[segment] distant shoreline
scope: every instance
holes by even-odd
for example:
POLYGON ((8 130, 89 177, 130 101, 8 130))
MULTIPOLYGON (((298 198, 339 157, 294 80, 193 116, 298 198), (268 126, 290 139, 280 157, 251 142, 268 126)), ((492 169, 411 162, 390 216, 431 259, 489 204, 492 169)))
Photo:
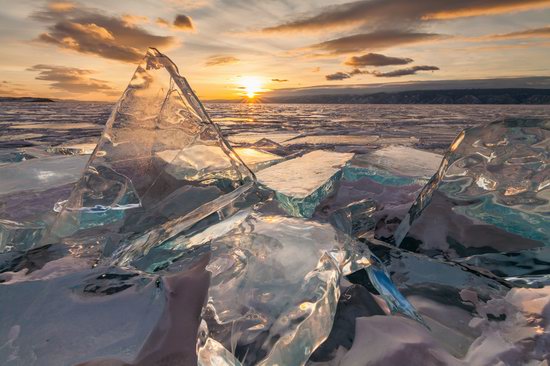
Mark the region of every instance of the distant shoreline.
MULTIPOLYGON (((550 105, 550 89, 520 88, 502 88, 500 89, 451 89, 415 90, 388 92, 338 94, 327 93, 323 94, 309 94, 274 96, 259 96, 257 102, 267 104, 408 104, 427 105, 431 104, 440 105, 448 104, 455 105, 550 105)), ((37 103, 74 102, 89 103, 93 101, 58 100, 36 97, 0 97, 0 103, 5 102, 37 103)), ((247 102, 247 100, 227 99, 219 99, 215 100, 203 100, 204 103, 230 103, 230 104, 247 102)), ((115 103, 113 102, 100 102, 104 103, 115 103)))
POLYGON ((477 104, 508 105, 512 104, 527 105, 545 105, 550 104, 550 89, 507 88, 505 89, 461 89, 439 90, 418 90, 391 92, 380 92, 369 94, 322 94, 312 95, 276 96, 262 99, 262 103, 284 103, 307 104, 477 104))
POLYGON ((29 102, 38 103, 51 103, 56 101, 48 98, 30 97, 0 97, 0 102, 14 102, 31 103, 29 102))

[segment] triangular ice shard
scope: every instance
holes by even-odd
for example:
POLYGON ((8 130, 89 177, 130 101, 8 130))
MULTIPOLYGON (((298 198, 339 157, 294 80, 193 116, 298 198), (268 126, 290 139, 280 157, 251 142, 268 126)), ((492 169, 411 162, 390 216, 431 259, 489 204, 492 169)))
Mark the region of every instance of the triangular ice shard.
POLYGON ((118 240, 123 239, 125 233, 140 232, 175 218, 182 218, 201 208, 201 217, 220 208, 216 203, 221 197, 254 180, 254 176, 223 138, 219 129, 209 118, 204 108, 184 77, 179 75, 176 65, 167 57, 155 49, 149 49, 143 61, 138 67, 129 85, 114 108, 96 148, 87 165, 83 175, 73 190, 51 231, 49 241, 75 234, 80 230, 99 226, 110 225, 108 231, 123 234, 118 240))

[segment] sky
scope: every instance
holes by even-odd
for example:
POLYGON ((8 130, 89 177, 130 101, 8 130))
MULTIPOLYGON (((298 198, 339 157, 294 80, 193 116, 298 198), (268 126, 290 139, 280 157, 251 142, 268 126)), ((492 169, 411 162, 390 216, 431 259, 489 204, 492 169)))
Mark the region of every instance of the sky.
POLYGON ((261 100, 261 95, 271 90, 328 85, 338 86, 403 82, 543 76, 550 76, 550 0, 375 0, 345 1, 261 0, 120 0, 68 1, 0 0, 0 96, 29 96, 84 100, 111 101, 118 99, 148 47, 155 47, 172 59, 202 99, 261 100))

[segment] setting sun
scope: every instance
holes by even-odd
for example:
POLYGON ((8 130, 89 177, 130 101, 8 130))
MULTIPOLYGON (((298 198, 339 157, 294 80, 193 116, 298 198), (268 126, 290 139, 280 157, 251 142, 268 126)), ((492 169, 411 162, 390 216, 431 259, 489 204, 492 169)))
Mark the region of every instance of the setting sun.
POLYGON ((259 77, 253 76, 244 76, 240 81, 240 83, 243 89, 245 94, 248 99, 253 99, 258 93, 262 91, 262 81, 259 77))

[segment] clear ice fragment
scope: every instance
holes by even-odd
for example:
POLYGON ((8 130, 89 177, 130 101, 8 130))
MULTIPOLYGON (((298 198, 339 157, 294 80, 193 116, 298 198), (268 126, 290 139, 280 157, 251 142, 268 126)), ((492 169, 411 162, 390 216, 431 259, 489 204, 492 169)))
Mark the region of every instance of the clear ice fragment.
POLYGON ((38 158, 14 164, 0 165, 0 251, 19 250, 28 249, 38 244, 45 234, 47 226, 51 224, 55 217, 54 206, 57 202, 67 199, 73 185, 82 174, 87 158, 79 156, 38 158))
POLYGON ((180 76, 174 63, 155 49, 149 49, 127 88, 113 110, 95 150, 89 160, 84 173, 76 185, 51 229, 48 240, 53 241, 76 234, 80 230, 96 226, 110 225, 109 242, 113 245, 136 232, 141 232, 176 218, 181 221, 199 220, 222 208, 224 195, 233 192, 247 182, 254 181, 254 176, 221 135, 219 128, 211 121, 202 105, 184 77, 180 76), (176 208, 173 202, 184 202, 176 208), (96 214, 103 216, 96 219, 90 216, 96 214), (196 215, 197 210, 201 210, 202 214, 196 215))
POLYGON ((341 153, 319 150, 311 152, 300 157, 285 161, 258 172, 257 176, 258 182, 275 192, 277 199, 289 214, 300 217, 311 217, 318 203, 326 197, 332 190, 335 184, 341 177, 342 169, 349 160, 353 158, 353 153, 341 153))
POLYGON ((341 277, 361 269, 366 269, 375 286, 395 313, 401 313, 414 319, 421 320, 409 302, 398 292, 381 265, 365 246, 362 251, 350 237, 339 232, 330 225, 302 218, 269 215, 251 211, 246 219, 240 218, 237 226, 204 244, 209 243, 212 258, 207 268, 212 274, 208 303, 203 314, 211 337, 234 355, 244 365, 303 365, 312 353, 329 334, 340 292, 339 285, 341 277))
POLYGON ((90 270, 90 263, 80 263, 74 258, 66 257, 46 263, 43 268, 37 269, 37 262, 31 267, 33 271, 30 276, 25 276, 20 272, 5 272, 0 274, 2 280, 0 286, 2 298, 10 301, 3 301, 0 316, 0 362, 4 365, 39 365, 43 366, 74 365, 92 359, 117 356, 121 360, 130 362, 154 327, 164 306, 164 298, 158 295, 159 290, 152 279, 139 278, 135 274, 118 270, 106 274, 103 269, 90 270), (14 332, 18 335, 11 337, 11 342, 7 342, 14 332))
POLYGON ((351 181, 368 178, 380 184, 400 186, 415 184, 425 184, 437 171, 442 159, 440 155, 403 146, 390 146, 364 154, 358 155, 344 168, 344 178, 351 181))
POLYGON ((0 196, 27 191, 29 192, 42 191, 78 181, 86 164, 88 157, 76 156, 70 156, 68 157, 55 157, 38 159, 34 159, 16 164, 5 165, 0 167, 0 196))
POLYGON ((439 170, 421 192, 398 230, 396 241, 406 248, 431 254, 443 253, 450 257, 465 257, 490 253, 520 252, 550 245, 550 170, 548 166, 550 158, 550 120, 544 119, 515 118, 498 121, 468 129, 459 134, 447 152, 439 170))
POLYGON ((211 241, 212 260, 207 268, 213 275, 208 295, 210 299, 204 314, 212 338, 234 353, 243 365, 303 365, 313 350, 328 336, 339 293, 338 284, 342 264, 336 258, 346 258, 342 253, 345 243, 339 240, 337 232, 329 225, 298 218, 262 215, 254 213, 237 227, 226 234, 211 241))
MULTIPOLYGON (((230 158, 226 153, 215 146, 194 146, 181 150, 168 150, 157 153, 157 157, 170 165, 166 172, 177 179, 184 179, 191 180, 200 178, 204 180, 208 177, 219 177, 223 178, 228 172, 233 169, 230 158)), ((246 165, 254 171, 259 170, 276 162, 282 158, 277 155, 250 148, 236 148, 235 151, 246 165)))

